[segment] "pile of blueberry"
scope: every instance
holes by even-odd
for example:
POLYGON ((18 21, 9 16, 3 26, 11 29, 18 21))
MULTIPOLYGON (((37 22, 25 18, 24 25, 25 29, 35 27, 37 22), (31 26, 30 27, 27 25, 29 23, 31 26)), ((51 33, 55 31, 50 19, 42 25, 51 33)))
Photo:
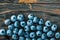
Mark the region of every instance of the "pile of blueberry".
POLYGON ((7 24, 8 28, 7 30, 3 29, 0 29, 0 35, 5 36, 7 35, 8 36, 12 38, 12 40, 59 40, 60 38, 60 32, 57 32, 57 30, 58 28, 56 24, 52 24, 50 20, 47 20, 45 23, 43 18, 39 18, 33 15, 34 14, 29 14, 28 16, 28 20, 23 14, 19 14, 18 16, 14 15, 12 15, 10 19, 6 19, 4 22, 6 26, 7 24), (27 19, 27 20, 26 21, 26 19, 27 19))

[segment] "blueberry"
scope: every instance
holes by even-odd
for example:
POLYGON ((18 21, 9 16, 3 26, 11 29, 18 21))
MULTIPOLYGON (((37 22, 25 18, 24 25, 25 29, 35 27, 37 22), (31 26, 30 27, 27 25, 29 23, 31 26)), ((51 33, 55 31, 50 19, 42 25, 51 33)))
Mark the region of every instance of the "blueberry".
POLYGON ((35 32, 31 32, 30 34, 30 38, 35 38, 36 36, 35 32))
POLYGON ((28 17, 28 19, 33 20, 34 16, 33 14, 29 14, 28 17))
POLYGON ((41 37, 42 39, 46 39, 47 37, 47 36, 44 32, 41 37))
POLYGON ((44 20, 41 18, 39 21, 40 26, 42 24, 44 24, 44 20))
POLYGON ((20 23, 21 27, 25 27, 26 26, 26 22, 25 21, 21 21, 20 23))
POLYGON ((32 25, 31 27, 30 25, 30 29, 34 31, 36 30, 36 26, 32 25))
POLYGON ((47 34, 48 37, 53 37, 54 35, 55 34, 51 31, 48 31, 47 34))
POLYGON ((10 19, 7 19, 4 21, 5 25, 9 25, 11 23, 10 19))
POLYGON ((34 23, 33 22, 32 20, 28 20, 27 23, 28 26, 30 26, 34 23))
POLYGON ((50 22, 49 20, 45 22, 45 25, 49 27, 52 25, 51 20, 50 22))
POLYGON ((55 38, 51 38, 50 40, 57 40, 55 38))
POLYGON ((26 38, 29 38, 29 32, 25 32, 24 35, 26 38))
POLYGON ((34 40, 36 40, 36 38, 31 39, 34 40))
POLYGON ((37 38, 37 40, 44 40, 41 38, 37 38))
POLYGON ((18 34, 18 28, 14 28, 13 32, 14 34, 18 34))
POLYGON ((27 24, 24 28, 25 31, 30 31, 29 25, 28 27, 27 24))
POLYGON ((53 24, 51 28, 52 31, 56 31, 57 29, 57 25, 55 24, 53 24))
POLYGON ((43 32, 48 32, 49 30, 50 29, 46 26, 43 27, 43 32))
POLYGON ((24 15, 23 14, 19 14, 17 17, 17 20, 22 21, 24 20, 24 15))
POLYGON ((8 25, 8 29, 13 30, 14 29, 14 25, 12 24, 10 25, 8 25))
POLYGON ((41 31, 38 31, 37 30, 36 35, 40 37, 42 34, 42 32, 41 31))
POLYGON ((58 31, 56 34, 55 32, 55 36, 58 40, 60 37, 60 33, 58 31))
POLYGON ((32 40, 30 38, 26 38, 25 40, 32 40))
POLYGON ((5 29, 0 29, 0 35, 5 36, 6 34, 6 33, 5 29))
POLYGON ((38 17, 34 17, 33 22, 34 23, 38 23, 39 20, 38 17))
POLYGON ((7 36, 12 36, 12 32, 9 28, 6 33, 7 33, 7 36))
POLYGON ((14 25, 15 27, 19 27, 19 22, 17 21, 15 21, 14 25))
POLYGON ((23 37, 19 37, 19 40, 25 40, 25 38, 23 37))
POLYGON ((12 37, 13 40, 17 40, 18 38, 19 37, 15 34, 13 34, 12 37))
POLYGON ((17 20, 16 15, 12 15, 11 17, 11 21, 14 22, 17 20))
POLYGON ((42 30, 42 26, 41 25, 37 25, 36 29, 39 31, 42 30))
POLYGON ((24 34, 24 30, 23 29, 19 29, 18 34, 19 36, 23 36, 24 34))

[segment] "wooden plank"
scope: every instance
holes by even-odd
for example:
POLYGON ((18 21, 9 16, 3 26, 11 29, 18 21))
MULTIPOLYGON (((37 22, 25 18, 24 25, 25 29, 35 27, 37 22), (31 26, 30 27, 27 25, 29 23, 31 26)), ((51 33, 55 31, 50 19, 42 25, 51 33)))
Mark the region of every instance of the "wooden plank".
POLYGON ((60 0, 38 0, 32 1, 34 0, 27 1, 29 0, 23 0, 23 2, 21 2, 18 0, 0 0, 0 3, 60 3, 60 0))

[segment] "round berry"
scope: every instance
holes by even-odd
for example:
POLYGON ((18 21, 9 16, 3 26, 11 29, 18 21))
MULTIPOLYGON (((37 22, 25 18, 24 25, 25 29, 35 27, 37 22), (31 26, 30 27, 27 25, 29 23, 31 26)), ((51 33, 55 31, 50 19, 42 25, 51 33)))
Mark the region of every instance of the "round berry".
POLYGON ((14 28, 13 32, 14 34, 18 34, 18 28, 14 28))
POLYGON ((48 31, 47 34, 48 37, 53 37, 54 35, 55 34, 51 31, 48 31))
POLYGON ((52 25, 51 20, 50 22, 49 20, 45 22, 45 25, 49 27, 52 25))
POLYGON ((37 31, 36 34, 37 36, 41 36, 42 34, 42 32, 41 31, 37 31))
POLYGON ((25 27, 26 26, 26 22, 25 21, 21 21, 20 23, 21 27, 25 27))
POLYGON ((46 39, 47 37, 47 36, 44 32, 41 37, 42 39, 46 39))
POLYGON ((39 31, 42 30, 42 26, 41 25, 37 25, 36 29, 39 31))
POLYGON ((24 20, 24 15, 20 14, 17 16, 17 20, 22 21, 24 20))
POLYGON ((39 21, 40 26, 42 24, 44 24, 44 20, 41 18, 39 21))
POLYGON ((28 27, 27 24, 24 28, 25 31, 30 31, 29 25, 28 27))
POLYGON ((36 26, 32 25, 31 27, 30 25, 30 29, 34 31, 36 30, 36 26))
POLYGON ((28 26, 30 26, 34 23, 33 22, 32 20, 28 20, 27 23, 28 26))
POLYGON ((5 29, 0 29, 0 35, 5 36, 6 34, 6 33, 5 29))
POLYGON ((17 20, 16 15, 12 15, 11 17, 11 21, 14 22, 17 20))
POLYGON ((29 14, 28 17, 28 19, 33 20, 34 16, 33 14, 29 14))
POLYGON ((19 22, 17 21, 15 21, 14 25, 15 27, 19 27, 19 22))
POLYGON ((29 32, 25 32, 24 35, 26 38, 29 38, 29 32))
POLYGON ((33 22, 34 23, 38 23, 39 20, 38 17, 34 17, 33 22))
POLYGON ((50 40, 57 40, 55 38, 51 38, 50 40))
POLYGON ((49 30, 50 29, 46 26, 43 27, 43 32, 48 32, 49 30))
POLYGON ((56 34, 55 32, 55 36, 58 40, 60 37, 60 33, 58 31, 56 34))
POLYGON ((10 19, 7 19, 4 21, 5 25, 9 25, 11 23, 10 19))
POLYGON ((18 32, 19 37, 20 36, 23 36, 24 34, 24 30, 22 29, 21 28, 18 32))
POLYGON ((37 38, 37 40, 44 40, 41 38, 37 38))
POLYGON ((14 25, 12 24, 10 25, 8 25, 8 29, 13 30, 14 29, 14 25))
POLYGON ((7 31, 7 35, 10 36, 12 36, 12 31, 8 29, 7 31))
POLYGON ((35 38, 36 36, 35 32, 31 32, 30 34, 30 38, 35 38))
POLYGON ((15 34, 13 34, 12 37, 13 40, 17 40, 18 38, 19 37, 15 34))
POLYGON ((25 40, 25 38, 23 37, 19 37, 19 40, 25 40))
POLYGON ((56 31, 57 29, 57 25, 55 24, 53 24, 51 28, 52 31, 56 31))

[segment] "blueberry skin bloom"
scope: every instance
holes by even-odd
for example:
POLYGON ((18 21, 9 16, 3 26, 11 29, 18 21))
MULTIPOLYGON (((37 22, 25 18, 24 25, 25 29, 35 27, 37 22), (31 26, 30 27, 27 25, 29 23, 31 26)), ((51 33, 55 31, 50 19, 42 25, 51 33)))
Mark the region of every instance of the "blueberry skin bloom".
POLYGON ((41 31, 38 31, 37 30, 36 35, 40 37, 42 34, 42 32, 41 31))
POLYGON ((25 40, 32 40, 30 38, 26 38, 25 40))
POLYGON ((25 40, 25 38, 23 37, 19 37, 19 40, 25 40))
POLYGON ((30 31, 30 27, 26 25, 24 28, 24 30, 27 31, 25 32, 30 31))
POLYGON ((29 32, 25 32, 24 35, 24 37, 29 38, 30 37, 29 34, 30 36, 29 32))
POLYGON ((28 20, 27 23, 28 26, 30 26, 34 23, 33 22, 32 20, 28 20))
POLYGON ((12 15, 11 17, 11 21, 14 22, 17 20, 16 15, 12 15))
POLYGON ((57 26, 56 24, 53 24, 51 28, 52 31, 56 31, 58 27, 57 26))
POLYGON ((0 35, 5 36, 6 34, 6 33, 5 29, 0 29, 0 35))
POLYGON ((41 31, 43 29, 41 25, 37 25, 36 29, 39 31, 41 31))
POLYGON ((24 34, 24 30, 22 29, 21 28, 18 32, 19 37, 20 36, 23 36, 24 34))
POLYGON ((9 19, 7 19, 4 21, 5 25, 9 25, 11 22, 11 20, 9 19))
POLYGON ((7 36, 12 36, 12 31, 8 29, 6 33, 7 33, 7 36))
POLYGON ((12 24, 7 26, 9 27, 8 28, 9 30, 13 30, 14 29, 14 25, 12 24))
POLYGON ((50 40, 57 40, 55 38, 51 38, 50 40))
POLYGON ((19 27, 19 22, 17 21, 15 21, 14 25, 15 27, 19 27))
POLYGON ((23 14, 19 14, 17 17, 17 20, 22 21, 24 20, 24 15, 23 14))
POLYGON ((50 22, 49 20, 45 22, 45 25, 49 27, 52 25, 51 20, 50 22))
POLYGON ((53 37, 54 35, 55 34, 51 31, 48 31, 47 34, 48 37, 53 37))
POLYGON ((34 23, 38 23, 39 20, 38 17, 34 17, 33 22, 34 23))
POLYGON ((13 32, 14 34, 18 34, 18 28, 14 28, 13 32))
POLYGON ((36 37, 35 32, 31 32, 30 34, 30 38, 35 38, 36 37))
POLYGON ((34 15, 33 14, 29 14, 28 17, 29 20, 33 20, 34 19, 34 15))
POLYGON ((21 21, 20 23, 21 27, 25 27, 26 26, 26 22, 25 21, 21 21))
POLYGON ((56 34, 55 32, 55 36, 58 40, 60 37, 60 33, 58 31, 56 34))
POLYGON ((44 40, 41 38, 37 38, 37 40, 44 40))
POLYGON ((47 37, 47 36, 44 32, 41 37, 42 39, 46 39, 47 37))
POLYGON ((13 34, 12 37, 13 40, 17 40, 18 38, 19 37, 15 34, 13 34))
POLYGON ((50 29, 46 26, 43 27, 43 32, 48 32, 49 30, 50 29))
POLYGON ((39 21, 40 26, 42 24, 44 24, 44 20, 41 18, 39 21))
POLYGON ((36 30, 36 26, 32 25, 31 27, 30 25, 30 29, 34 31, 36 30))

